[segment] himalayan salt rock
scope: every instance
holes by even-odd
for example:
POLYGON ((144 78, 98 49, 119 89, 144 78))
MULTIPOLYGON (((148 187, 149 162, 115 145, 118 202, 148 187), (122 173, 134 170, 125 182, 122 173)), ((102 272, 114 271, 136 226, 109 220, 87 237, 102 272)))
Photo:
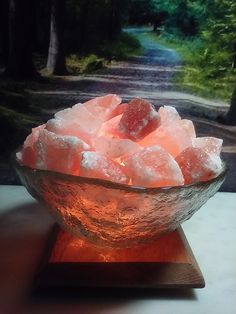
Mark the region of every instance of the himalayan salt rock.
POLYGON ((103 123, 101 127, 99 132, 99 136, 102 136, 118 138, 121 136, 119 129, 119 123, 122 116, 122 114, 119 115, 103 123))
POLYGON ((129 158, 123 161, 132 180, 132 184, 140 186, 151 187, 170 186, 174 186, 183 185, 184 181, 182 173, 177 163, 172 156, 168 153, 161 147, 156 145, 157 146, 148 147, 136 153, 129 158))
POLYGON ((138 142, 138 144, 144 147, 152 146, 154 145, 158 145, 162 147, 175 158, 182 151, 186 148, 192 146, 192 141, 196 136, 195 130, 192 121, 184 119, 182 120, 177 120, 170 124, 166 125, 162 125, 157 129, 153 132, 146 136, 143 140, 138 142))
POLYGON ((55 114, 55 118, 48 121, 46 125, 47 130, 55 133, 61 135, 66 135, 77 136, 82 139, 86 142, 90 144, 92 139, 98 132, 102 124, 102 120, 92 114, 88 111, 84 105, 80 104, 76 104, 71 108, 66 109, 59 112, 55 114))
POLYGON ((190 184, 196 182, 202 181, 206 181, 215 177, 221 172, 222 168, 222 163, 220 158, 216 155, 206 153, 203 149, 194 147, 189 147, 183 151, 177 156, 176 160, 180 167, 183 174, 185 180, 185 184, 190 184))
POLYGON ((102 120, 103 121, 109 120, 113 115, 114 117, 113 113, 121 103, 121 98, 118 96, 114 94, 109 94, 101 97, 97 97, 88 101, 84 103, 84 105, 88 111, 96 117, 102 120))
POLYGON ((23 148, 20 155, 17 156, 19 156, 22 163, 32 168, 35 168, 36 164, 36 143, 38 139, 39 133, 39 132, 45 128, 45 124, 39 126, 38 127, 32 128, 32 133, 29 135, 27 137, 24 143, 23 148))
POLYGON ((102 136, 99 137, 94 140, 94 146, 95 150, 103 154, 108 156, 110 158, 121 158, 132 154, 136 152, 142 148, 139 145, 132 141, 128 139, 110 138, 102 136))
POLYGON ((67 108, 62 110, 61 110, 55 113, 54 117, 57 119, 70 119, 72 117, 74 120, 75 116, 73 115, 72 108, 67 108))
POLYGON ((123 114, 126 109, 128 105, 127 103, 123 103, 119 105, 118 105, 114 111, 112 113, 112 117, 111 115, 110 119, 116 116, 121 115, 123 114))
POLYGON ((90 114, 87 110, 83 108, 80 112, 81 115, 76 116, 71 114, 63 118, 58 118, 49 120, 46 125, 46 130, 50 131, 59 135, 63 135, 74 136, 78 137, 89 144, 91 144, 92 140, 95 136, 99 130, 102 124, 102 121, 96 118, 90 114))
POLYGON ((160 119, 157 113, 152 105, 148 102, 144 100, 140 99, 134 99, 129 102, 127 107, 123 114, 119 124, 119 129, 122 135, 126 138, 136 141, 140 140, 156 129, 160 123, 160 119))
POLYGON ((97 152, 92 151, 88 151, 86 152, 82 152, 81 166, 80 171, 80 175, 85 177, 96 178, 112 181, 114 182, 127 184, 129 181, 129 179, 125 172, 125 169, 121 165, 114 161, 108 158, 108 157, 97 152))
POLYGON ((206 153, 215 154, 219 156, 221 151, 222 147, 223 140, 218 138, 212 137, 198 137, 194 139, 193 140, 193 147, 202 148, 206 153))
POLYGON ((159 118, 160 116, 161 125, 166 125, 172 123, 174 121, 179 120, 181 119, 177 111, 174 107, 170 106, 163 106, 159 108, 158 112, 159 118))
POLYGON ((68 110, 69 109, 66 109, 55 114, 55 118, 59 118, 71 120, 75 120, 76 121, 84 127, 87 126, 91 128, 92 124, 94 127, 99 128, 101 125, 103 121, 98 117, 100 116, 95 116, 86 108, 84 104, 77 104, 68 110))
POLYGON ((89 145, 80 139, 76 137, 72 136, 62 136, 51 132, 44 129, 39 132, 38 140, 36 145, 37 151, 37 159, 36 164, 37 168, 50 170, 75 175, 79 174, 80 163, 81 157, 81 152, 90 149, 89 145))

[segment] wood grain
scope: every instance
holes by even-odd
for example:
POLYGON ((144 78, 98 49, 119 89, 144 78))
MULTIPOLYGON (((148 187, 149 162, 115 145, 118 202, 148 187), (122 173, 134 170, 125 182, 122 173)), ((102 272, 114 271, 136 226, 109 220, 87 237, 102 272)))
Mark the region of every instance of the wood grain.
POLYGON ((99 249, 62 231, 59 232, 51 254, 47 263, 38 277, 38 284, 47 286, 106 287, 147 288, 178 288, 182 287, 201 288, 205 286, 204 279, 199 268, 185 236, 181 228, 160 238, 155 242, 147 246, 135 248, 119 250, 105 249, 99 249))

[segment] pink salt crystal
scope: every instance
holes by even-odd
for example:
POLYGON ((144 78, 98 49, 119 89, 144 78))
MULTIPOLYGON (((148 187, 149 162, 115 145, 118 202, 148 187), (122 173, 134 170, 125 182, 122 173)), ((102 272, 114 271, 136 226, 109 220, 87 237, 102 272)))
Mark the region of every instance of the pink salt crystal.
POLYGON ((116 162, 108 158, 108 157, 97 152, 92 151, 82 152, 82 158, 81 162, 80 175, 85 177, 96 178, 112 181, 114 182, 127 184, 129 181, 129 179, 125 173, 125 168, 120 165, 116 162))
MULTIPOLYGON (((99 116, 95 116, 84 106, 86 105, 79 104, 75 104, 71 109, 66 115, 64 119, 67 119, 71 121, 75 121, 79 124, 80 124, 83 129, 89 128, 89 129, 93 131, 96 130, 96 131, 100 128, 103 121, 101 120, 99 116)), ((58 116, 56 115, 55 115, 56 117, 58 116)))
POLYGON ((219 156, 213 155, 206 153, 202 148, 189 147, 183 151, 177 156, 176 160, 180 167, 183 174, 185 180, 185 184, 190 184, 196 182, 202 181, 206 181, 217 176, 222 169, 222 164, 221 160, 219 156))
POLYGON ((36 164, 36 143, 38 139, 39 133, 39 132, 45 128, 45 124, 39 126, 38 127, 32 128, 32 133, 28 135, 24 143, 22 151, 20 155, 21 160, 23 164, 28 166, 32 168, 34 168, 36 164))
POLYGON ((176 120, 180 120, 181 119, 177 111, 174 107, 170 106, 163 106, 159 108, 158 112, 159 118, 160 116, 161 125, 165 125, 171 123, 176 120))
POLYGON ((218 138, 212 137, 198 137, 194 139, 193 140, 193 147, 201 148, 206 152, 212 154, 220 155, 221 150, 222 146, 223 140, 218 138))
POLYGON ((148 147, 136 153, 129 158, 124 161, 127 171, 130 176, 132 180, 133 185, 149 187, 174 186, 183 185, 184 181, 183 176, 179 167, 174 158, 161 147, 156 145, 157 146, 148 147))
POLYGON ((103 154, 108 156, 110 158, 122 158, 122 157, 130 155, 136 152, 142 148, 139 145, 132 141, 128 139, 110 138, 102 136, 99 137, 94 140, 94 146, 95 150, 103 154))
POLYGON ((120 104, 122 99, 118 96, 114 94, 109 94, 104 96, 94 98, 84 103, 84 105, 87 109, 92 114, 103 121, 105 121, 109 119, 113 116, 113 113, 120 104))
POLYGON ((126 138, 136 141, 140 140, 156 129, 160 123, 160 119, 157 113, 152 105, 148 102, 144 100, 140 99, 134 99, 129 102, 127 107, 123 114, 119 124, 119 128, 122 135, 126 138))
POLYGON ((76 136, 80 138, 86 142, 90 144, 93 138, 97 133, 102 125, 102 121, 92 115, 86 108, 82 106, 78 107, 79 108, 70 109, 63 114, 61 113, 55 115, 57 119, 52 119, 48 121, 46 125, 46 129, 59 135, 65 135, 76 136))
POLYGON ((77 136, 82 139, 86 142, 91 143, 92 138, 96 135, 100 128, 102 124, 102 120, 94 116, 91 112, 87 110, 85 106, 81 104, 76 104, 71 108, 65 109, 55 114, 56 119, 52 119, 48 121, 46 127, 48 130, 60 135, 66 135, 77 136))
POLYGON ((72 111, 72 108, 67 108, 62 110, 61 110, 55 113, 55 115, 54 115, 56 119, 70 119, 71 117, 75 118, 72 111))
POLYGON ((119 123, 122 116, 122 114, 119 115, 103 123, 99 131, 99 136, 113 137, 118 138, 120 137, 119 127, 119 123))
POLYGON ((80 139, 76 137, 72 136, 65 136, 57 135, 45 129, 45 130, 40 131, 37 144, 37 157, 36 168, 56 171, 74 175, 78 175, 80 166, 81 154, 82 151, 91 149, 88 145, 80 139))
POLYGON ((127 103, 123 103, 119 105, 118 105, 114 111, 112 113, 112 117, 111 115, 110 119, 116 116, 123 114, 126 109, 128 105, 127 103))
POLYGON ((152 146, 154 145, 158 145, 162 147, 175 158, 178 154, 186 148, 192 146, 192 141, 196 136, 194 126, 192 121, 183 119, 184 120, 177 120, 171 123, 173 124, 162 125, 153 132, 148 135, 137 144, 139 144, 144 147, 152 146))

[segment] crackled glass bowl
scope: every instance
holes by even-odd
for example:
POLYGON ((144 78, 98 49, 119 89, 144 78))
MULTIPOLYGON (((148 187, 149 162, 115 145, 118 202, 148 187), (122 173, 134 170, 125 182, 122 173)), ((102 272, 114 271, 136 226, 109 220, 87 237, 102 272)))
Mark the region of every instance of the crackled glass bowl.
POLYGON ((15 159, 15 166, 22 182, 32 196, 47 206, 63 229, 80 238, 84 238, 98 246, 117 248, 131 247, 145 244, 159 237, 163 234, 177 229, 184 221, 188 219, 211 197, 218 191, 225 178, 226 169, 225 164, 221 173, 215 178, 208 181, 177 187, 149 188, 130 186, 125 185, 103 180, 70 175, 51 171, 33 169, 22 165, 15 159))

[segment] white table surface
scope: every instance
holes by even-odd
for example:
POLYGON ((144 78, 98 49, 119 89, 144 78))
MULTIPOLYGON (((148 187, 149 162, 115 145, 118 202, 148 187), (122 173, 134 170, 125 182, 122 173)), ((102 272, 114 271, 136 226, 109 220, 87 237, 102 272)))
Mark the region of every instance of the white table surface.
MULTIPOLYGON (((214 197, 207 202, 191 219, 183 224, 183 229, 204 276, 206 283, 206 287, 202 289, 195 289, 191 291, 164 291, 158 290, 148 293, 122 297, 118 296, 87 297, 70 300, 55 299, 51 300, 24 301, 22 307, 22 313, 67 313, 71 314, 75 313, 140 314, 172 314, 176 313, 187 314, 207 314, 211 313, 218 314, 236 314, 236 193, 217 193, 214 197)), ((0 219, 2 214, 17 206, 22 208, 22 206, 31 204, 32 206, 36 203, 24 188, 20 186, 0 186, 0 219)))

